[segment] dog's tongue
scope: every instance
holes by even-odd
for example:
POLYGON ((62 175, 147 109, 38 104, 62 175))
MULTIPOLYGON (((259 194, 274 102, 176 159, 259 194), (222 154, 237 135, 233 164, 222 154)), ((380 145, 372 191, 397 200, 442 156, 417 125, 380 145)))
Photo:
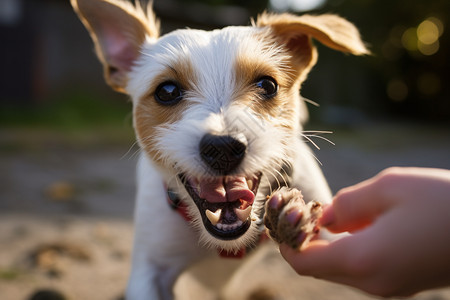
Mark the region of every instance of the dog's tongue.
POLYGON ((240 199, 244 200, 250 204, 252 204, 255 196, 248 186, 245 177, 233 177, 221 178, 214 180, 210 180, 200 181, 198 185, 199 189, 199 197, 211 203, 232 202, 236 201, 240 199))

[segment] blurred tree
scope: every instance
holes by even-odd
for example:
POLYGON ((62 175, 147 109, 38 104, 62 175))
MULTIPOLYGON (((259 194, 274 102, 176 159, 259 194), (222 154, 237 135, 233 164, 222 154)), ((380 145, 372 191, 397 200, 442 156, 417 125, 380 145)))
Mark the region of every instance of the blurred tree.
POLYGON ((201 2, 208 5, 215 6, 227 6, 231 5, 236 6, 241 6, 253 11, 259 12, 263 10, 267 7, 267 2, 269 1, 253 0, 242 1, 240 0, 201 0, 203 1, 195 0, 179 0, 182 2, 190 3, 201 2))
POLYGON ((450 62, 448 55, 450 45, 449 24, 450 1, 446 0, 399 0, 395 1, 381 0, 328 0, 325 6, 315 12, 335 12, 347 18, 356 24, 360 29, 364 38, 368 43, 374 55, 370 59, 357 60, 357 64, 366 63, 372 73, 368 78, 374 82, 368 84, 367 101, 372 102, 367 106, 385 109, 398 115, 448 121, 450 117, 450 87, 446 82, 450 82, 450 62))
POLYGON ((36 77, 35 70, 36 66, 33 60, 33 55, 39 55, 33 51, 36 45, 35 34, 31 18, 34 7, 30 1, 16 0, 4 0, 0 2, 0 38, 2 42, 0 49, 0 89, 3 93, 0 97, 0 104, 23 103, 29 104, 31 97, 38 87, 35 85, 36 77))
POLYGON ((168 32, 174 29, 182 27, 182 28, 189 27, 205 29, 211 29, 234 25, 248 25, 251 17, 253 17, 265 10, 268 5, 268 0, 259 1, 259 0, 240 1, 236 0, 154 0, 153 5, 158 17, 164 21, 161 22, 163 32, 168 32))
MULTIPOLYGON (((329 107, 350 108, 347 115, 338 109, 334 115, 345 121, 365 117, 353 109, 378 115, 389 115, 450 121, 450 68, 450 60, 447 54, 450 50, 450 0, 399 0, 395 1, 381 0, 327 0, 317 9, 309 13, 336 13, 356 24, 374 55, 360 58, 344 56, 319 45, 319 61, 303 88, 303 95, 320 103, 323 108, 311 112, 327 113, 329 107)), ((67 1, 51 0, 4 0, 0 12, 0 34, 6 43, 1 49, 3 59, 1 72, 3 94, 0 104, 21 102, 17 98, 29 105, 31 98, 62 98, 60 94, 68 94, 81 85, 84 91, 90 83, 94 90, 108 91, 107 98, 114 97, 103 82, 99 65, 93 54, 91 41, 67 1), (99 72, 93 72, 87 65, 97 66, 99 72), (19 7, 21 14, 15 14, 14 7, 19 7)), ((153 0, 156 13, 161 20, 163 34, 178 28, 187 27, 209 29, 233 25, 248 25, 250 18, 273 6, 274 0, 251 0, 247 1, 229 0, 153 0)), ((289 0, 290 3, 307 0, 289 0)))

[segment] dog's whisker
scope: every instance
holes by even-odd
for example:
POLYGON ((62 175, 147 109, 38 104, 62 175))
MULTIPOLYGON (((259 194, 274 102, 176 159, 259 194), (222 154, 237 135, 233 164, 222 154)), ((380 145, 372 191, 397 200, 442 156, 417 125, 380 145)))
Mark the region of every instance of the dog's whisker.
POLYGON ((157 146, 158 142, 156 141, 154 136, 148 136, 140 141, 140 142, 144 149, 146 148, 150 148, 154 150, 155 159, 163 161, 166 161, 166 158, 160 150, 162 148, 158 147, 155 147, 155 143, 157 146))
POLYGON ((302 131, 302 133, 313 134, 332 134, 333 132, 334 131, 322 130, 311 130, 307 131, 302 131))
POLYGON ((288 186, 288 181, 287 183, 286 179, 282 173, 278 170, 274 171, 278 174, 284 183, 285 186, 288 186))
POLYGON ((302 134, 300 135, 307 140, 309 142, 318 150, 320 150, 320 147, 310 138, 309 137, 309 136, 302 134))
MULTIPOLYGON (((133 158, 134 153, 130 155, 130 154, 132 150, 138 143, 137 141, 134 141, 127 151, 120 159, 121 160, 125 159, 128 155, 130 160, 132 158, 133 158)), ((139 148, 138 151, 140 150, 139 148)))
POLYGON ((320 107, 320 104, 310 99, 306 98, 302 96, 302 100, 314 106, 319 107, 320 107))
POLYGON ((139 155, 142 151, 142 150, 143 149, 139 148, 130 156, 130 160, 138 157, 139 155))
MULTIPOLYGON (((132 153, 129 156, 129 160, 136 159, 140 154, 141 153, 143 152, 143 149, 138 145, 136 150, 132 153)), ((139 143, 137 142, 136 141, 134 146, 131 147, 137 146, 136 145, 139 143)), ((132 148, 130 148, 129 152, 130 152, 132 148)))
POLYGON ((311 152, 310 155, 312 155, 314 159, 318 162, 320 166, 323 166, 322 162, 320 161, 316 155, 311 152))
POLYGON ((273 193, 273 189, 270 183, 270 180, 267 174, 267 172, 265 172, 264 171, 263 176, 265 179, 269 184, 268 183, 269 190, 269 194, 272 194, 273 193))
POLYGON ((288 159, 284 158, 283 160, 282 158, 282 165, 284 165, 291 169, 293 169, 293 165, 292 161, 291 161, 288 159))
MULTIPOLYGON (((287 170, 285 169, 283 169, 284 177, 284 179, 287 183, 288 186, 290 182, 290 175, 289 175, 287 170)), ((294 169, 293 165, 291 164, 293 163, 286 160, 283 160, 283 165, 287 167, 289 171, 290 168, 290 170, 294 169)))
POLYGON ((331 141, 331 140, 320 135, 318 134, 329 134, 334 133, 331 131, 302 131, 302 133, 300 135, 304 138, 309 142, 311 142, 314 146, 316 148, 320 151, 320 147, 311 139, 313 138, 317 138, 325 141, 333 145, 335 145, 335 143, 331 141))
POLYGON ((334 146, 337 145, 334 142, 322 136, 318 135, 308 135, 308 137, 312 137, 316 138, 321 139, 329 143, 334 146))
MULTIPOLYGON (((271 175, 276 182, 279 189, 281 186, 281 184, 278 178, 278 176, 276 176, 276 174, 272 171, 267 172, 270 174, 268 175, 271 175)), ((271 182, 270 179, 269 182, 271 182)))

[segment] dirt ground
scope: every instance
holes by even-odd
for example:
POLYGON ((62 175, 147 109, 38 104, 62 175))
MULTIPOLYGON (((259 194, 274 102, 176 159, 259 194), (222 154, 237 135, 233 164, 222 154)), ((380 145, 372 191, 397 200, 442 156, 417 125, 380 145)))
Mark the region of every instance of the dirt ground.
MULTIPOLYGON (((66 298, 38 298, 43 299, 82 299, 117 300, 122 298, 128 274, 132 237, 132 215, 135 190, 134 181, 137 149, 130 142, 109 144, 99 139, 81 141, 53 133, 12 130, 0 130, 0 300, 20 300, 31 299, 38 291, 57 292, 66 298)), ((316 155, 323 165, 323 169, 333 191, 365 179, 390 166, 420 166, 450 168, 450 128, 430 127, 414 124, 395 124, 389 123, 358 127, 358 129, 344 129, 328 136, 336 145, 316 140, 321 149, 316 155)), ((276 288, 282 291, 277 299, 311 299, 327 300, 378 299, 350 288, 310 278, 297 276, 280 257, 274 247, 266 244, 260 252, 250 258, 244 267, 232 278, 223 295, 225 299, 264 299, 264 292, 276 288), (229 296, 229 292, 239 290, 238 296, 229 296)), ((208 261, 181 276, 175 289, 179 299, 214 299, 215 287, 222 279, 223 270, 214 267, 217 261, 208 261), (215 273, 217 279, 202 284, 192 275, 207 268, 210 274, 215 273)), ((450 300, 450 288, 425 292, 411 298, 418 300, 450 300)), ((237 261, 231 259, 228 266, 231 270, 236 267, 237 261)))

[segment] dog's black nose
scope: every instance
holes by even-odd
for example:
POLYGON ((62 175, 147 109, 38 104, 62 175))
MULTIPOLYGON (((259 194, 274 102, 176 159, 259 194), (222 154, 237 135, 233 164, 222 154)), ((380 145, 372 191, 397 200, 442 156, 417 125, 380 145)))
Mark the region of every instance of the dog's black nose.
POLYGON ((226 135, 223 136, 210 134, 206 134, 201 140, 199 146, 201 159, 218 175, 227 175, 234 171, 237 168, 244 158, 247 147, 245 138, 240 139, 226 135))

